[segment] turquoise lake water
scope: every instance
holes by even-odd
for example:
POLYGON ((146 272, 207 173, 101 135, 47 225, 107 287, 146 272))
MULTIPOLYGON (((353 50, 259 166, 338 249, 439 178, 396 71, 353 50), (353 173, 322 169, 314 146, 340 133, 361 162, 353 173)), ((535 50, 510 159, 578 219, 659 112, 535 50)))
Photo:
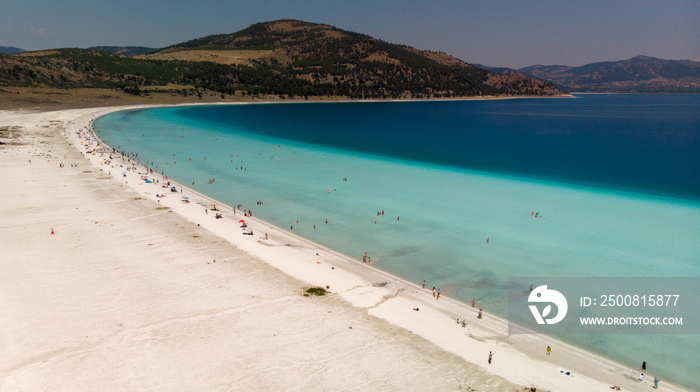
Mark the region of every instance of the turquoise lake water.
MULTIPOLYGON (((700 95, 582 95, 574 99, 536 99, 484 101, 279 104, 183 107, 126 111, 104 116, 94 123, 99 136, 112 147, 138 155, 140 162, 228 205, 242 204, 258 217, 358 259, 367 251, 376 266, 414 282, 440 287, 443 293, 467 303, 474 297, 487 311, 506 316, 507 277, 550 276, 700 277, 700 95)), ((700 335, 571 335, 559 337, 637 368, 644 359, 661 378, 700 390, 694 376, 700 363, 700 335)))

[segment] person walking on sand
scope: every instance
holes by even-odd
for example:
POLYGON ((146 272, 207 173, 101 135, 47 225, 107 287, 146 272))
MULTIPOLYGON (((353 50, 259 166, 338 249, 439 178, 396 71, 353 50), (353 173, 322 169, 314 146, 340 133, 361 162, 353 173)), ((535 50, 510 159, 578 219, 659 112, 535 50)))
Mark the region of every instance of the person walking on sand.
POLYGON ((551 346, 547 346, 546 351, 546 355, 549 355, 547 356, 551 355, 551 346))
POLYGON ((437 294, 436 299, 440 300, 439 299, 439 298, 441 291, 439 287, 437 290, 437 294))
POLYGON ((477 318, 480 319, 482 318, 482 309, 479 309, 477 318))
POLYGON ((493 354, 491 350, 489 353, 488 360, 488 364, 491 364, 492 362, 493 354))
POLYGON ((433 297, 437 296, 436 295, 436 289, 434 286, 432 289, 433 297))
POLYGON ((653 387, 654 389, 658 389, 659 381, 659 380, 656 376, 654 379, 654 383, 653 387))

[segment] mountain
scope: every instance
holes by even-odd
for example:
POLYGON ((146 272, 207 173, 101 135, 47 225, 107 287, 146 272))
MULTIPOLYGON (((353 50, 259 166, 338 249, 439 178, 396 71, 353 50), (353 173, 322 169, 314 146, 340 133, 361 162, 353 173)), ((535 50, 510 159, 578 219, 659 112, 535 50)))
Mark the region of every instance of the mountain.
POLYGON ((495 74, 504 75, 517 75, 526 76, 526 75, 519 71, 511 68, 503 67, 492 67, 474 63, 473 66, 486 70, 495 74))
POLYGON ((0 53, 5 54, 14 54, 26 52, 25 50, 20 48, 14 47, 10 47, 0 46, 0 53))
POLYGON ((490 68, 491 72, 514 72, 549 82, 560 88, 577 92, 656 93, 664 92, 677 93, 700 93, 700 62, 688 60, 666 60, 645 56, 638 56, 627 60, 594 63, 577 67, 559 65, 536 65, 515 70, 490 68))
POLYGON ((132 57, 153 52, 157 51, 160 49, 138 46, 97 46, 88 48, 90 50, 96 50, 108 52, 125 56, 132 57))
POLYGON ((327 25, 291 20, 281 20, 273 22, 258 23, 236 33, 209 36, 177 44, 153 53, 129 57, 91 49, 61 49, 0 56, 0 86, 76 88, 116 88, 135 95, 151 92, 191 93, 214 92, 222 95, 266 98, 319 97, 338 97, 360 99, 446 98, 476 96, 548 96, 565 94, 550 84, 520 75, 498 75, 473 66, 444 53, 418 50, 407 46, 392 44, 362 34, 341 30, 327 25))
POLYGON ((272 22, 254 24, 248 28, 232 34, 213 35, 177 44, 140 58, 168 60, 204 60, 222 64, 246 65, 266 68, 281 73, 291 73, 298 80, 308 84, 308 89, 324 95, 332 90, 332 94, 357 98, 416 98, 494 95, 556 95, 564 93, 548 84, 518 76, 506 77, 481 70, 444 53, 418 50, 407 46, 388 43, 366 35, 342 30, 328 25, 311 23, 294 20, 281 20, 272 22))

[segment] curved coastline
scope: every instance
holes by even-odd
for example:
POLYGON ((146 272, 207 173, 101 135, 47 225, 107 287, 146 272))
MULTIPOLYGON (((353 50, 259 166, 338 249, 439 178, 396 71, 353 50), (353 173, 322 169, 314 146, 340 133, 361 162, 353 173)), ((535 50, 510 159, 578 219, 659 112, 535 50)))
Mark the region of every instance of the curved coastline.
MULTIPOLYGON (((381 297, 380 301, 386 301, 388 296, 395 295, 404 290, 410 290, 412 294, 424 297, 419 300, 424 306, 439 307, 438 311, 449 314, 447 320, 453 320, 461 315, 476 318, 477 310, 467 304, 443 295, 444 300, 439 303, 428 302, 430 296, 428 290, 423 290, 419 284, 407 280, 371 265, 363 263, 347 255, 331 249, 284 229, 254 217, 246 217, 245 220, 255 222, 252 226, 254 232, 256 226, 269 228, 271 233, 282 234, 293 242, 302 244, 325 255, 331 254, 337 266, 360 276, 370 282, 374 288, 390 288, 394 293, 381 292, 373 294, 381 297), (390 285, 398 285, 398 289, 390 285)), ((368 309, 369 313, 416 333, 444 349, 460 356, 459 350, 455 350, 428 330, 417 332, 415 326, 401 321, 396 315, 373 311, 379 304, 373 302, 370 306, 362 299, 358 301, 352 288, 336 284, 331 287, 341 287, 336 293, 353 305, 368 309), (344 292, 340 290, 349 290, 344 292)), ((522 350, 527 352, 525 345, 538 344, 546 346, 555 340, 558 347, 582 357, 596 357, 594 362, 612 367, 625 366, 603 358, 570 344, 547 336, 529 335, 520 335, 523 341, 518 341, 517 337, 510 343, 522 350)), ((214 204, 223 206, 226 211, 231 211, 232 207, 181 184, 170 180, 183 190, 184 194, 196 195, 199 199, 198 204, 214 204)), ((493 323, 488 329, 508 339, 512 338, 508 333, 508 321, 498 316, 488 315, 493 323)), ((310 276, 303 273, 299 274, 293 269, 283 270, 284 272, 313 285, 323 285, 325 281, 309 279, 310 276)), ((99 140, 94 130, 90 126, 90 131, 95 138, 99 140)), ((143 166, 139 166, 143 171, 148 170, 143 166)), ((535 355, 536 349, 528 353, 535 355)), ((630 370, 630 374, 636 374, 636 371, 630 370)), ((252 249, 246 248, 251 253, 252 249)))
MULTIPOLYGON (((489 315, 482 320, 476 320, 476 311, 468 305, 446 297, 441 301, 434 301, 429 292, 418 285, 360 262, 254 217, 244 217, 255 235, 242 237, 231 207, 177 183, 184 196, 190 197, 190 204, 182 203, 180 197, 160 198, 154 196, 163 190, 159 184, 142 184, 139 174, 148 170, 138 165, 136 172, 127 171, 127 177, 120 177, 117 170, 110 174, 112 182, 126 185, 156 206, 168 208, 190 223, 201 227, 286 274, 312 285, 329 286, 332 294, 375 317, 420 336, 446 352, 451 353, 487 372, 521 386, 532 386, 547 390, 606 390, 611 385, 620 385, 625 390, 641 390, 649 387, 649 374, 644 384, 636 381, 637 371, 568 344, 540 335, 508 336, 506 320, 489 315), (216 220, 201 211, 202 205, 206 208, 211 203, 224 208, 224 219, 216 220), (554 344, 560 356, 542 359, 543 347, 554 344), (466 317, 472 320, 466 330, 455 325, 454 319, 466 317), (494 365, 487 365, 485 358, 490 349, 497 351, 494 365), (560 375, 560 369, 567 369, 576 373, 576 379, 560 375), (259 237, 267 232, 270 239, 266 241, 259 237), (413 307, 420 308, 419 312, 412 312, 413 307)), ((81 154, 89 147, 76 132, 88 128, 97 117, 115 111, 162 105, 131 107, 120 107, 86 110, 76 115, 66 126, 67 138, 81 154)), ((98 154, 88 156, 93 167, 104 171, 105 158, 98 154)), ((667 390, 684 390, 664 381, 662 386, 667 390)))

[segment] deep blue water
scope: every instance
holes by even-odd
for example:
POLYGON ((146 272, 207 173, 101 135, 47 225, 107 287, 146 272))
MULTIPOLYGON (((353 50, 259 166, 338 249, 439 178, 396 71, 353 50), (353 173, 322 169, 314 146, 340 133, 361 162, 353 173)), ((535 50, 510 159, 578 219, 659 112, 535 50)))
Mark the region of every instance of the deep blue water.
POLYGON ((654 194, 700 200, 700 95, 580 95, 573 99, 522 99, 487 101, 396 102, 337 104, 285 104, 189 107, 176 109, 179 115, 197 122, 212 123, 229 128, 234 132, 243 132, 385 156, 466 168, 654 194))

